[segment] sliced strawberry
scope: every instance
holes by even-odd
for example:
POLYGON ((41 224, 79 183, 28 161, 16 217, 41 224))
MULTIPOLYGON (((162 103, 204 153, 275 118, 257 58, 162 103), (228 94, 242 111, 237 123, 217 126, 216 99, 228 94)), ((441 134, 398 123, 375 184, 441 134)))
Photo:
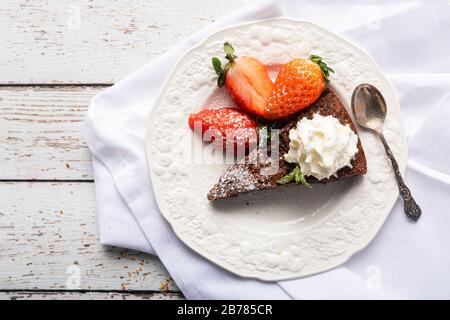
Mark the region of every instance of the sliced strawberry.
POLYGON ((237 105, 247 112, 260 117, 264 116, 267 100, 272 93, 273 85, 263 64, 255 58, 245 56, 237 57, 234 53, 234 47, 227 41, 224 45, 225 56, 229 61, 222 70, 221 61, 216 57, 212 58, 212 62, 215 70, 218 76, 218 82, 219 88, 225 84, 228 91, 237 105))
POLYGON ((203 137, 204 141, 216 141, 216 143, 222 144, 224 148, 228 150, 232 147, 235 152, 238 150, 244 150, 247 152, 250 146, 256 146, 257 140, 257 130, 258 124, 251 117, 239 110, 234 108, 224 108, 220 109, 205 109, 195 114, 190 114, 189 121, 189 125, 193 131, 199 130, 203 137))

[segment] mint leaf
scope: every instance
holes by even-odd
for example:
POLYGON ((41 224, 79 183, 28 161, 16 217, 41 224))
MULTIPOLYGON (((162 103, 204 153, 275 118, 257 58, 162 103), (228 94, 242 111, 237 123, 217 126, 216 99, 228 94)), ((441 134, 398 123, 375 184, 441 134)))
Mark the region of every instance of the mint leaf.
POLYGON ((295 181, 297 184, 301 182, 302 177, 302 173, 300 168, 298 164, 293 170, 293 174, 294 174, 295 181))
POLYGON ((295 180, 296 184, 301 184, 306 187, 309 188, 311 188, 311 186, 306 180, 304 175, 303 174, 299 165, 297 165, 293 171, 294 171, 295 180))
POLYGON ((295 178, 293 173, 292 172, 290 173, 289 174, 284 176, 278 180, 277 181, 278 184, 286 184, 294 180, 294 178, 295 178))
POLYGON ((302 184, 304 187, 311 188, 311 186, 306 180, 303 174, 299 165, 297 164, 295 168, 288 174, 284 176, 276 182, 279 184, 285 184, 290 182, 295 181, 296 184, 302 184))

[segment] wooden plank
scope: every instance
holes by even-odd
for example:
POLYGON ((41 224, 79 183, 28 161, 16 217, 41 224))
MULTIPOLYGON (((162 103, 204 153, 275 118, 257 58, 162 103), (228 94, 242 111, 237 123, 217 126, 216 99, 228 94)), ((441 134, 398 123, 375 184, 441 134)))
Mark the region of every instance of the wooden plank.
POLYGON ((92 291, 86 292, 66 292, 50 291, 46 292, 32 291, 11 291, 9 292, 0 292, 0 300, 180 300, 184 297, 179 293, 143 293, 135 292, 131 293, 117 292, 96 292, 92 291))
POLYGON ((169 291, 178 290, 158 258, 150 255, 99 245, 95 214, 94 183, 28 182, 0 182, 0 289, 5 290, 63 289, 104 290, 138 290, 169 291))
POLYGON ((105 88, 98 87, 71 86, 73 87, 0 87, 0 163, 0 179, 31 179, 88 180, 92 179, 92 172, 90 155, 82 134, 83 118, 86 112, 90 101, 94 95, 105 88))
POLYGON ((0 83, 113 83, 172 47, 201 28, 231 12, 253 0, 238 0, 234 1, 210 0, 187 1, 181 0, 164 1, 154 0, 132 0, 114 1, 104 0, 92 1, 88 0, 56 1, 1 0, 0 5, 0 42, 2 46, 0 64, 0 83))

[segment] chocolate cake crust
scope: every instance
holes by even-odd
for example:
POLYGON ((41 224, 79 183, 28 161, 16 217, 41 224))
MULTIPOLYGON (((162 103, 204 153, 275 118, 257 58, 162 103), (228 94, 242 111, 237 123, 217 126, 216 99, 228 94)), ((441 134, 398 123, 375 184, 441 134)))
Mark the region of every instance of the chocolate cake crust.
MULTIPOLYGON (((279 163, 277 172, 270 174, 266 174, 265 170, 269 169, 272 165, 271 158, 265 156, 265 150, 255 149, 247 156, 242 161, 227 168, 219 179, 218 183, 210 190, 207 196, 208 200, 212 201, 223 198, 233 197, 243 193, 259 190, 268 189, 272 189, 278 186, 277 181, 291 171, 295 165, 284 161, 284 155, 289 151, 289 130, 293 128, 299 120, 305 117, 311 119, 316 112, 324 116, 330 115, 336 118, 344 125, 348 124, 353 131, 358 135, 356 128, 347 111, 335 92, 331 88, 327 87, 319 98, 314 104, 298 113, 289 121, 280 128, 279 163)), ((351 162, 352 167, 345 167, 339 170, 336 177, 332 176, 327 179, 318 180, 310 176, 306 177, 307 182, 312 183, 325 183, 350 177, 362 175, 367 172, 367 162, 361 142, 358 136, 357 151, 355 157, 351 162)))

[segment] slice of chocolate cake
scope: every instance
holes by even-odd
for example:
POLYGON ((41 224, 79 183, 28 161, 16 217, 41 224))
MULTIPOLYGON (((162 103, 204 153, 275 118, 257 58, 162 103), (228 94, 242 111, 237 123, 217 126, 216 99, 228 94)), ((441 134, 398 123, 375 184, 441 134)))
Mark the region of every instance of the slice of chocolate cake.
MULTIPOLYGON (((233 197, 243 193, 265 189, 272 189, 278 186, 278 180, 292 171, 295 165, 284 161, 284 156, 289 150, 289 130, 293 128, 297 123, 299 119, 306 118, 311 119, 315 113, 325 116, 330 115, 338 119, 340 123, 344 125, 348 124, 353 131, 357 134, 356 129, 348 113, 340 100, 331 88, 326 88, 319 99, 311 106, 303 110, 287 123, 280 130, 280 140, 278 166, 278 171, 268 173, 268 171, 273 165, 271 157, 265 156, 265 150, 255 149, 239 163, 233 165, 227 168, 217 183, 210 191, 207 196, 210 201, 223 198, 233 197)), ((358 136, 357 151, 351 163, 351 167, 346 166, 337 171, 336 175, 326 179, 318 180, 311 176, 306 177, 307 182, 312 183, 324 183, 349 177, 361 175, 367 173, 367 166, 365 154, 358 136)))

